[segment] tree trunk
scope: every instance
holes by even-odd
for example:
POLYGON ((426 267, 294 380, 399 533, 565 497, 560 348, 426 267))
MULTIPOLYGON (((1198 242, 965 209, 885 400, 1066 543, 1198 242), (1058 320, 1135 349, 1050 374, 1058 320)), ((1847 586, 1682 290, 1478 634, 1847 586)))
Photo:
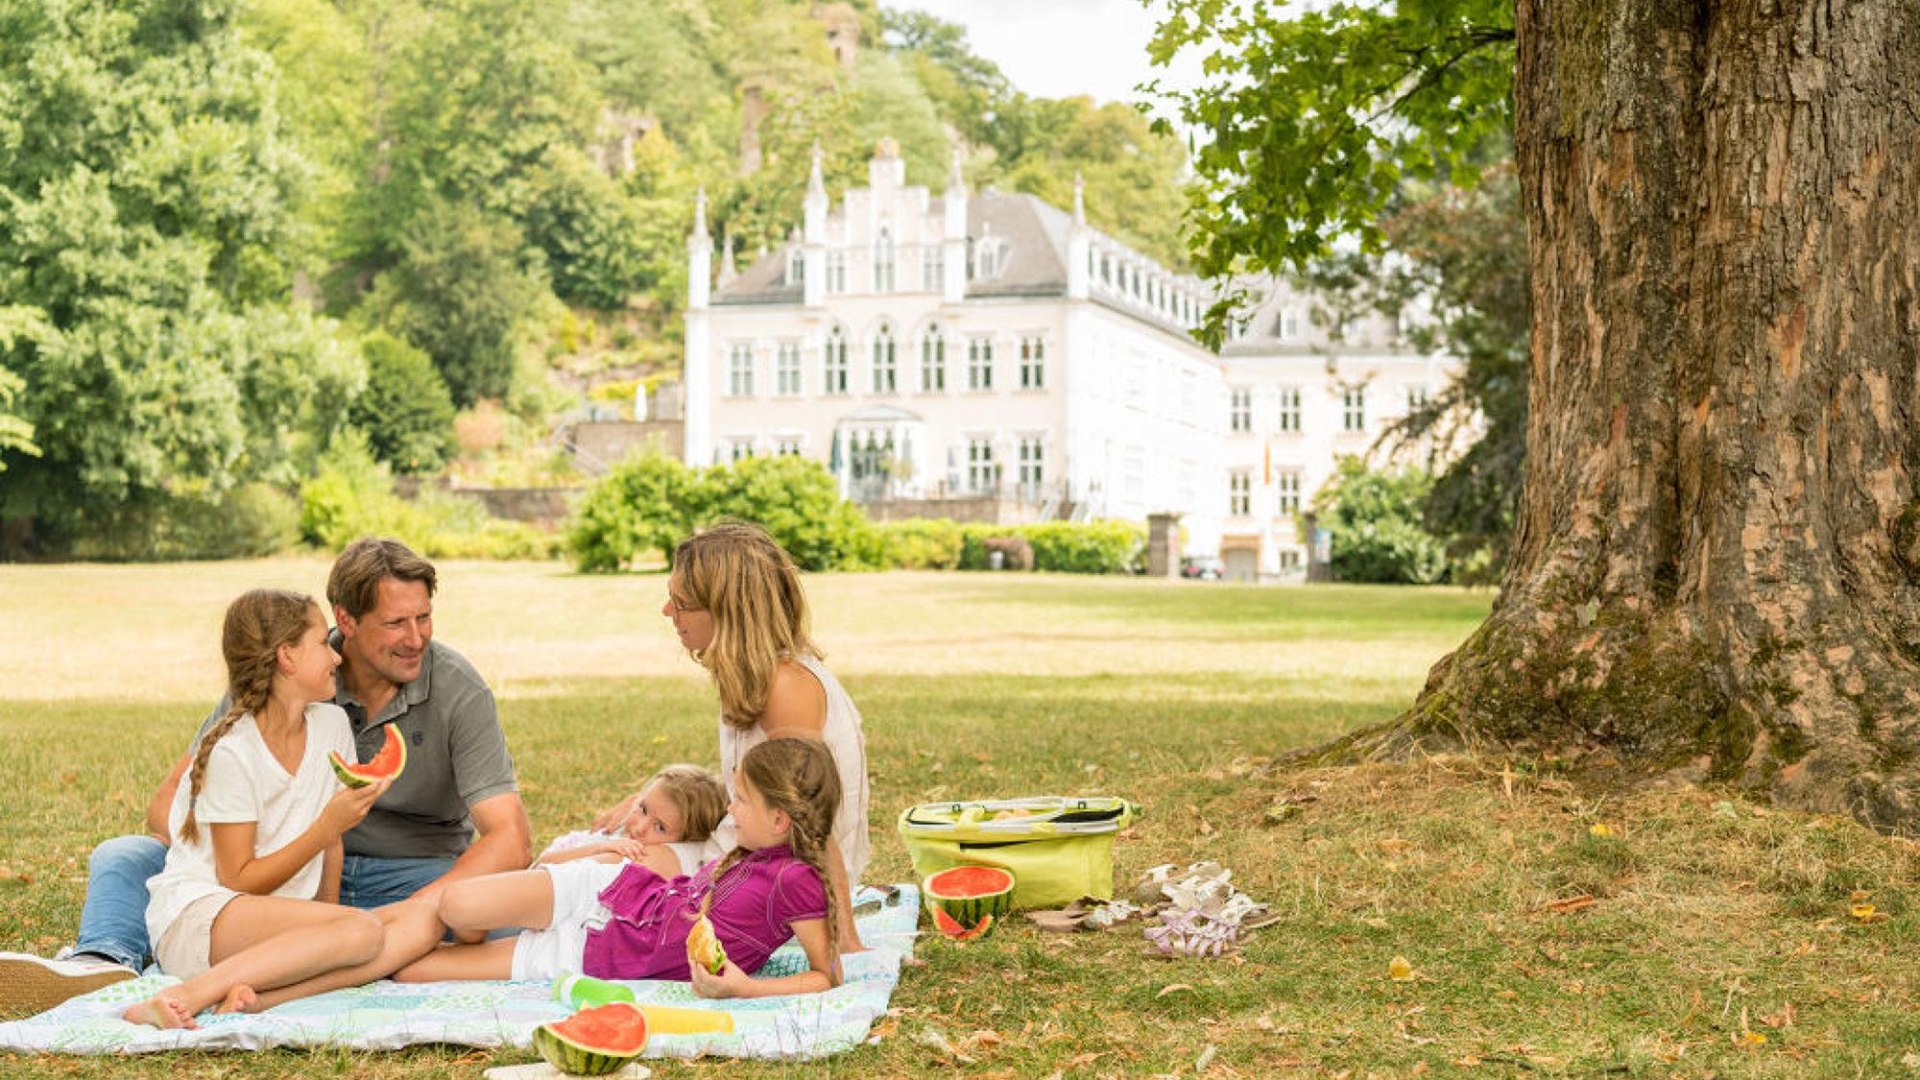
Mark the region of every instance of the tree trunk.
POLYGON ((1907 0, 1769 0, 1652 4, 1636 0, 1519 0, 1516 140, 1529 233, 1533 315, 1527 471, 1512 562, 1489 621, 1435 669, 1411 713, 1358 741, 1374 750, 1456 740, 1600 745, 1645 768, 1684 768, 1766 790, 1784 804, 1848 813, 1882 828, 1920 826, 1920 504, 1914 501, 1920 410, 1920 242, 1920 7, 1907 0))

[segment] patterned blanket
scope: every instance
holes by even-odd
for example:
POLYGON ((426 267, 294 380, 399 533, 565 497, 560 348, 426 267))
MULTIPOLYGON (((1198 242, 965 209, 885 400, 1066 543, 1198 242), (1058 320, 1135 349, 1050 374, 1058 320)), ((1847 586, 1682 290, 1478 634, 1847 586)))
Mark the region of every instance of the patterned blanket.
MULTIPOLYGON (((93 1054, 163 1051, 335 1046, 374 1050, 433 1043, 482 1047, 529 1046, 534 1027, 567 1016, 569 1010, 554 1000, 549 983, 495 981, 406 984, 384 981, 296 1001, 257 1015, 200 1015, 198 1030, 158 1030, 119 1019, 122 1009, 176 980, 150 973, 74 999, 32 1018, 0 1024, 0 1050, 93 1054)), ((734 1020, 733 1032, 650 1036, 644 1056, 686 1058, 703 1055, 786 1060, 820 1058, 850 1049, 866 1040, 871 1024, 885 1013, 904 958, 911 955, 918 912, 919 890, 906 884, 888 892, 863 885, 854 896, 861 936, 870 951, 845 957, 843 985, 823 993, 719 1002, 697 998, 687 982, 631 981, 639 1002, 725 1010, 734 1020)), ((808 965, 796 942, 776 952, 758 976, 769 977, 804 971, 808 965)))

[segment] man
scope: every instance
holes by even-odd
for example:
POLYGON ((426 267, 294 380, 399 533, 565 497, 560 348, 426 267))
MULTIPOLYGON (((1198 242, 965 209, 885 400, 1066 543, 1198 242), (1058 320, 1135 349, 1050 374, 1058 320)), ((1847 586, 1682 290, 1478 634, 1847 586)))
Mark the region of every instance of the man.
MULTIPOLYGON (((351 543, 334 564, 326 587, 337 625, 330 639, 341 658, 333 701, 348 712, 361 760, 369 760, 384 742, 388 723, 407 744, 407 767, 360 824, 345 834, 340 903, 371 909, 415 895, 434 896, 455 879, 526 867, 531 859, 531 832, 491 692, 467 659, 432 637, 432 599, 438 580, 433 566, 398 541, 366 538, 351 543)), ((163 869, 169 840, 168 817, 176 789, 192 761, 191 750, 176 763, 147 808, 148 835, 115 837, 95 848, 89 862, 89 884, 76 945, 51 961, 25 954, 0 953, 0 1011, 21 1016, 42 1011, 78 994, 134 976, 151 953, 145 920, 146 880, 163 869)), ((224 697, 200 730, 226 712, 224 697)))

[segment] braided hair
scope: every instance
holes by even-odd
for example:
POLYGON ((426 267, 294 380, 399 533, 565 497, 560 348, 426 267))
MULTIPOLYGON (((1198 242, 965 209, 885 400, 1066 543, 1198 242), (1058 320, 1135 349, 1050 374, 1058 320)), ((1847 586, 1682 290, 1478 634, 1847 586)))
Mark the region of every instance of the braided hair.
MULTIPOLYGON (((769 807, 785 813, 791 822, 787 844, 794 855, 818 874, 827 898, 827 929, 833 961, 832 982, 840 984, 839 941, 844 920, 850 916, 843 910, 826 868, 826 854, 833 839, 833 827, 841 802, 841 782, 831 752, 823 742, 811 738, 785 737, 766 741, 749 749, 740 762, 739 773, 769 807)), ((751 853, 737 846, 722 859, 713 872, 712 880, 716 885, 727 871, 751 853)), ((702 915, 712 900, 712 889, 702 903, 702 915)))
POLYGON ((227 609, 222 632, 222 651, 228 674, 228 709, 199 740, 189 773, 189 799, 187 812, 178 832, 181 840, 191 842, 199 838, 194 806, 202 789, 211 749, 244 715, 258 715, 270 700, 280 647, 296 645, 314 618, 324 618, 318 604, 307 594, 277 589, 254 589, 238 597, 227 609))
POLYGON ((720 699, 723 721, 739 729, 754 727, 761 719, 781 659, 806 653, 822 655, 810 638, 808 607, 798 568, 791 557, 760 525, 739 521, 721 521, 699 531, 676 546, 671 563, 690 602, 711 614, 715 631, 712 643, 692 656, 711 673, 720 699))

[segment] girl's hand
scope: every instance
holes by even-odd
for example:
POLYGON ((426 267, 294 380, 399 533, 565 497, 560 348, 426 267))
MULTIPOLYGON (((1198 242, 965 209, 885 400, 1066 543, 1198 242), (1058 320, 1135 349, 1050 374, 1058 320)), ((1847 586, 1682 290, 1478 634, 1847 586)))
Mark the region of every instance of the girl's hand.
POLYGON ((723 970, 719 975, 712 974, 702 965, 691 965, 693 990, 702 998, 729 998, 751 996, 746 992, 752 988, 752 978, 729 959, 724 963, 723 970))
POLYGON ((635 840, 622 838, 605 841, 593 846, 600 853, 616 855, 624 860, 639 862, 644 860, 648 850, 647 846, 635 840))
POLYGON ((331 834, 340 835, 357 825, 365 818, 375 802, 391 786, 392 778, 387 777, 360 788, 350 788, 343 786, 332 796, 321 815, 320 822, 331 834))

